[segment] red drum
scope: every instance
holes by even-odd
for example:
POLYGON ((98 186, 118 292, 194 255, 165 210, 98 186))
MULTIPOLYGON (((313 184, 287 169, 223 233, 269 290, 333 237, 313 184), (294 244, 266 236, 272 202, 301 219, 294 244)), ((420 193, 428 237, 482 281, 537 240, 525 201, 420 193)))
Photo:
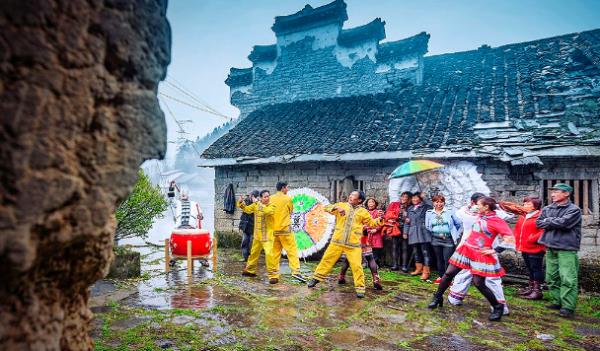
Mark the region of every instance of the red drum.
POLYGON ((195 258, 204 257, 210 255, 212 243, 209 231, 202 229, 174 229, 170 238, 170 244, 172 256, 176 258, 183 258, 187 257, 187 242, 192 241, 192 257, 195 258))

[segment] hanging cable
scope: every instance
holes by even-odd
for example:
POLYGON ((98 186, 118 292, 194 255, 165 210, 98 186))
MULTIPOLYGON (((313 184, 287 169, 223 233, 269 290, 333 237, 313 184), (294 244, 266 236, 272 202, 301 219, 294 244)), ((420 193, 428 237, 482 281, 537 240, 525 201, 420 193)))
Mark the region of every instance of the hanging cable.
POLYGON ((163 81, 166 83, 179 91, 193 100, 199 103, 206 108, 216 113, 221 113, 206 102, 197 96, 192 92, 188 89, 183 86, 183 84, 182 84, 172 77, 168 76, 167 80, 163 81), (169 81, 168 79, 172 80, 173 82, 169 81))
MULTIPOLYGON (((182 125, 177 119, 168 105, 162 98, 161 100, 168 112, 179 128, 179 132, 182 133, 187 133, 184 129, 182 125)), ((196 147, 195 143, 187 139, 184 139, 189 142, 194 150, 197 154, 199 158, 202 158, 201 154, 196 147)))
POLYGON ((182 100, 164 93, 163 92, 159 92, 158 94, 164 97, 177 102, 179 103, 198 110, 212 114, 226 119, 231 121, 233 118, 222 114, 214 112, 203 107, 198 106, 182 100))

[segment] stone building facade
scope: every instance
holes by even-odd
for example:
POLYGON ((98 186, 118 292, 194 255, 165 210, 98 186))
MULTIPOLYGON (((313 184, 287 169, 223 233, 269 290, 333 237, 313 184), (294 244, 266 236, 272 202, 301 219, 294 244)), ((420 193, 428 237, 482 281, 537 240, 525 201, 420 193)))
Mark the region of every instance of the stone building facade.
POLYGON ((231 68, 230 74, 226 82, 230 87, 231 103, 240 109, 242 118, 262 106, 270 104, 328 97, 370 94, 409 84, 419 84, 422 80, 423 56, 426 52, 429 35, 423 32, 412 37, 392 42, 380 43, 385 37, 385 23, 378 18, 365 25, 349 29, 342 29, 343 22, 347 20, 346 5, 343 1, 338 0, 327 5, 314 9, 308 5, 298 13, 288 16, 277 17, 272 28, 276 36, 276 44, 265 46, 255 46, 248 57, 253 64, 251 68, 231 68))
POLYGON ((446 163, 462 160, 474 165, 493 195, 500 199, 519 200, 523 195, 538 194, 547 200, 549 186, 559 180, 571 183, 576 189, 573 201, 583 209, 585 216, 581 255, 584 272, 595 272, 594 267, 600 267, 599 221, 600 141, 600 29, 493 48, 485 45, 475 50, 425 57, 429 35, 425 33, 404 40, 385 42, 384 22, 378 19, 364 26, 343 30, 347 6, 341 0, 319 8, 308 7, 290 16, 276 17, 273 27, 277 40, 275 45, 254 48, 249 57, 253 64, 251 68, 233 68, 226 82, 231 88, 231 102, 241 110, 243 119, 204 152, 201 166, 216 168, 215 230, 219 232, 236 231, 239 214, 229 215, 218 210, 223 204, 222 194, 227 184, 233 184, 238 195, 262 188, 273 189, 277 180, 287 180, 292 187, 307 186, 334 201, 344 196, 342 189, 359 188, 380 199, 389 201, 390 184, 386 178, 395 167, 409 159, 424 158, 446 163))

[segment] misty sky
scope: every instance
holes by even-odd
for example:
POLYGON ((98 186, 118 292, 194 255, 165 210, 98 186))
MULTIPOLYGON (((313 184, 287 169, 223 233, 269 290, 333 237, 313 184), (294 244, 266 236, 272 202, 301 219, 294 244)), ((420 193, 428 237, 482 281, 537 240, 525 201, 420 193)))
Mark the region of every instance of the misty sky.
MULTIPOLYGON (((418 0, 346 0, 349 20, 345 22, 344 28, 359 26, 380 16, 386 23, 386 40, 395 41, 425 31, 431 34, 428 55, 476 49, 483 44, 497 46, 586 30, 600 28, 600 1, 594 0, 510 0, 494 1, 458 0, 450 1, 418 0)), ((282 0, 170 0, 167 14, 172 28, 172 60, 168 70, 168 79, 175 80, 211 106, 225 115, 236 117, 239 111, 229 104, 229 90, 224 82, 231 67, 248 67, 252 64, 246 59, 253 45, 266 45, 275 43, 275 37, 271 29, 275 16, 290 14, 300 10, 308 3, 316 7, 332 1, 282 0)), ((223 123, 224 119, 163 98, 178 120, 190 120, 184 125, 190 139, 209 132, 215 127, 223 123)), ((192 103, 197 103, 163 82, 160 91, 192 103)), ((163 104, 167 120, 169 141, 175 141, 177 136, 175 123, 163 104)), ((175 144, 169 143, 168 157, 173 157, 175 150, 175 144)))

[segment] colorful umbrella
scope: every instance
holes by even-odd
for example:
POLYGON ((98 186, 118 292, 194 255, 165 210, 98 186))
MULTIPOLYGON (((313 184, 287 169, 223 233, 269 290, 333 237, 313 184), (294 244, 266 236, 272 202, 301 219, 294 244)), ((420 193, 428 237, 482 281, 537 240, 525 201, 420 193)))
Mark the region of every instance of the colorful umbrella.
POLYGON ((389 179, 403 177, 413 175, 424 172, 444 167, 444 165, 428 160, 411 160, 404 163, 398 167, 390 174, 389 179))

